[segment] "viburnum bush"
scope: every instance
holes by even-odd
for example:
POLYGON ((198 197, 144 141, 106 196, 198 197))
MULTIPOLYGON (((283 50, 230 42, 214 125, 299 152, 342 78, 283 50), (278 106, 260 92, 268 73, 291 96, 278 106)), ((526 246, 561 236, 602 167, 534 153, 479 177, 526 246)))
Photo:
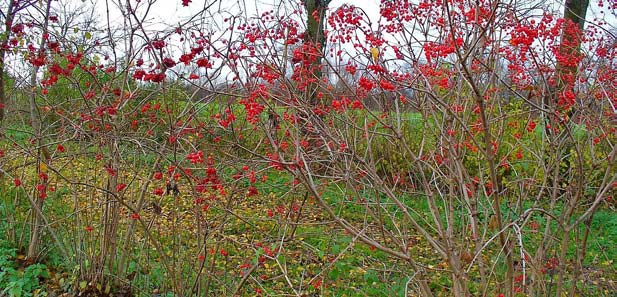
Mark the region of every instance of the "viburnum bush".
MULTIPOLYGON (((225 11, 215 2, 179 1, 181 8, 195 13, 172 27, 150 26, 148 15, 155 1, 120 1, 122 26, 87 14, 88 8, 61 1, 10 1, 3 19, 6 26, 2 41, 4 135, 0 152, 6 205, 14 207, 10 237, 18 242, 17 228, 28 228, 28 259, 43 258, 44 246, 53 246, 76 268, 74 290, 106 292, 129 289, 128 283, 152 272, 151 258, 161 265, 161 289, 180 295, 223 293, 238 294, 250 285, 258 295, 269 278, 252 275, 261 267, 278 267, 283 293, 299 295, 327 287, 320 272, 308 279, 287 270, 280 256, 290 252, 296 228, 316 223, 335 224, 334 233, 391 257, 406 274, 405 291, 425 296, 438 294, 494 296, 576 294, 580 289, 592 219, 599 207, 613 207, 617 177, 615 173, 616 43, 608 23, 593 19, 585 29, 545 3, 530 1, 523 6, 501 1, 382 1, 377 19, 353 4, 331 7, 292 1, 254 16, 243 9, 225 11), (267 211, 251 214, 255 197, 266 197, 267 211), (236 220, 248 228, 241 239, 231 226, 236 220), (318 209, 319 215, 309 220, 301 215, 306 207, 318 209), (71 202, 54 209, 49 199, 71 202), (262 240, 250 240, 249 232, 260 233, 262 240), (245 263, 233 268, 231 259, 241 259, 245 263)), ((614 18, 617 1, 602 3, 614 18)), ((154 290, 146 284, 136 290, 154 290)))

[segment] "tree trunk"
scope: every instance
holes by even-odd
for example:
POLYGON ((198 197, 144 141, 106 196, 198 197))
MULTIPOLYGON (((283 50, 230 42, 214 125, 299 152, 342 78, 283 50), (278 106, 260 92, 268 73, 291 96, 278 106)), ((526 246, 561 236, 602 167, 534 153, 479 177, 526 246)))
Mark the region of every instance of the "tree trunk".
POLYGON ((15 0, 10 0, 7 10, 6 14, 4 38, 6 39, 0 42, 0 132, 3 125, 7 100, 6 98, 5 83, 4 79, 5 65, 5 55, 8 48, 8 43, 11 36, 11 28, 14 15, 15 0))
MULTIPOLYGON (((307 12, 307 29, 304 36, 304 42, 306 46, 316 46, 317 57, 306 57, 309 58, 314 58, 310 64, 306 65, 302 65, 308 74, 305 79, 309 80, 303 93, 303 99, 307 105, 313 107, 318 105, 320 99, 318 95, 320 91, 320 87, 322 76, 322 64, 324 53, 325 44, 324 25, 326 10, 330 0, 305 0, 304 4, 307 12)), ((315 118, 307 118, 300 131, 301 135, 310 143, 311 153, 315 153, 319 151, 319 130, 318 126, 323 124, 319 115, 315 118)), ((321 168, 313 168, 320 173, 321 168)))
MULTIPOLYGON (((566 23, 562 30, 561 41, 559 48, 559 52, 563 55, 574 56, 580 55, 580 47, 582 39, 587 9, 589 4, 589 0, 565 0, 564 19, 568 22, 570 22, 576 26, 578 30, 568 30, 569 23, 566 23)), ((567 76, 575 77, 578 72, 578 66, 564 66, 559 60, 557 61, 556 76, 558 80, 558 91, 564 91, 568 88, 572 88, 573 84, 567 76)))
POLYGON ((573 22, 578 25, 578 26, 581 31, 584 29, 584 25, 587 11, 589 3, 589 0, 566 0, 565 4, 564 13, 564 18, 573 22))
MULTIPOLYGON (((560 54, 571 59, 580 56, 580 48, 582 39, 584 32, 584 26, 589 0, 566 0, 564 7, 564 19, 567 21, 562 29, 561 42, 558 49, 560 54), (568 27, 575 24, 577 30, 573 30, 568 27)), ((563 65, 559 59, 556 66, 556 73, 557 85, 553 93, 553 106, 562 105, 561 98, 565 92, 574 92, 574 87, 578 73, 578 65, 563 65)), ((559 270, 556 293, 556 296, 561 296, 564 284, 564 276, 566 273, 567 244, 570 238, 569 229, 567 229, 562 240, 562 245, 559 260, 559 270)), ((571 157, 569 156, 563 159, 564 166, 559 165, 560 168, 564 168, 566 172, 559 172, 558 179, 571 180, 567 177, 571 162, 571 157)), ((575 112, 575 108, 568 105, 577 103, 572 103, 566 103, 566 113, 570 118, 575 112)), ((564 152, 567 154, 571 149, 574 144, 564 138, 566 142, 564 146, 564 152)), ((564 216, 564 223, 568 221, 569 216, 564 216)), ((570 205, 575 208, 576 201, 570 205)), ((580 252, 584 255, 584 250, 580 252)))
MULTIPOLYGON (((314 62, 313 65, 306 65, 312 68, 312 72, 313 78, 320 80, 322 76, 321 68, 323 51, 325 47, 324 25, 326 10, 330 1, 328 0, 305 0, 305 8, 307 12, 307 30, 305 34, 305 42, 314 44, 318 49, 320 54, 314 62)), ((308 101, 313 105, 316 104, 319 81, 309 84, 306 91, 308 101)))

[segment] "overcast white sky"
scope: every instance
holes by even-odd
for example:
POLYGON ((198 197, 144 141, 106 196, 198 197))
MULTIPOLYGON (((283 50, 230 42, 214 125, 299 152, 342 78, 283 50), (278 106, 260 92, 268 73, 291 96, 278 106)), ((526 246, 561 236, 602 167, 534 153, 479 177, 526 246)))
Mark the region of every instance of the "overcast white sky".
MULTIPOLYGON (((131 4, 139 1, 143 8, 138 10, 138 14, 144 14, 143 6, 148 2, 153 2, 145 23, 146 28, 155 32, 176 27, 182 21, 194 15, 211 3, 216 3, 209 10, 218 11, 236 15, 240 13, 247 18, 260 14, 266 11, 273 10, 281 12, 290 11, 300 8, 300 0, 191 0, 189 7, 184 7, 181 0, 131 0, 131 4), (280 9, 280 6, 286 6, 287 9, 280 9)), ((591 26, 595 23, 606 22, 602 27, 613 32, 617 31, 617 17, 614 11, 605 13, 606 9, 598 7, 599 0, 590 0, 590 6, 588 10, 586 26, 591 26)), ((343 4, 351 4, 364 10, 372 22, 374 31, 377 29, 377 21, 380 16, 380 0, 332 0, 329 7, 330 11, 334 11, 343 4)), ((121 23, 122 17, 117 3, 126 3, 126 0, 88 0, 95 1, 98 12, 101 16, 105 16, 105 4, 109 2, 111 21, 121 23)), ((551 10, 561 13, 563 9, 563 1, 546 0, 546 6, 551 10)), ((205 19, 208 24, 221 23, 220 14, 213 18, 205 19)), ((523 0, 523 3, 536 2, 542 0, 523 0)), ((538 11, 539 16, 543 11, 538 11)), ((516 2, 521 0, 511 0, 516 2)))
MULTIPOLYGON (((215 2, 212 10, 236 15, 240 13, 247 18, 272 10, 283 12, 300 8, 300 0, 192 0, 188 7, 182 6, 182 0, 140 0, 140 5, 144 5, 149 1, 154 3, 149 12, 145 24, 146 28, 152 32, 173 28, 183 21, 197 13, 211 3, 215 2), (287 9, 279 9, 284 5, 287 9)), ((334 11, 343 4, 350 4, 360 8, 366 13, 374 25, 373 30, 377 29, 377 21, 380 15, 380 0, 332 0, 329 7, 330 11, 334 11)), ((602 13, 602 9, 598 5, 598 0, 591 0, 587 15, 587 26, 590 26, 590 22, 597 22, 603 19, 607 24, 602 27, 613 31, 617 31, 617 19, 614 12, 602 13)), ((101 17, 106 15, 106 4, 110 5, 110 15, 112 23, 121 24, 122 18, 117 3, 126 3, 126 0, 87 0, 94 2, 101 17)), ((563 9, 563 1, 546 0, 550 9, 561 13, 563 9)), ((213 18, 204 18, 206 23, 221 23, 220 16, 213 18)), ((139 15, 145 12, 143 8, 137 10, 139 15)), ((349 53, 353 55, 354 49, 348 49, 349 53)), ((384 52, 387 57, 393 53, 384 52)), ((137 2, 137 0, 131 0, 132 4, 137 2)), ((538 16, 543 12, 539 11, 538 16)))
MULTIPOLYGON (((192 0, 188 7, 182 6, 182 0, 140 0, 142 5, 149 1, 154 3, 148 15, 147 22, 148 29, 154 31, 173 28, 181 21, 197 13, 208 3, 216 2, 215 9, 235 14, 242 10, 244 16, 249 17, 260 14, 283 4, 291 5, 288 3, 298 6, 300 0, 192 0)), ((72 6, 82 3, 88 6, 94 5, 99 16, 101 30, 105 30, 106 4, 109 4, 111 23, 122 26, 122 15, 117 3, 126 3, 126 0, 64 0, 72 6)), ((599 0, 590 0, 590 6, 587 13, 587 26, 594 22, 605 21, 603 28, 617 33, 617 22, 616 11, 611 12, 598 7, 599 0)), ((364 10, 375 26, 380 12, 379 7, 381 0, 332 0, 329 9, 332 11, 344 4, 351 4, 364 10)), ((558 1, 546 0, 554 10, 562 12, 564 0, 558 1)), ((8 6, 8 0, 0 0, 0 10, 8 6)), ((13 72, 20 73, 19 70, 13 69, 13 72)), ((134 4, 138 0, 129 0, 134 4)), ((616 0, 604 0, 605 3, 616 0)), ((115 42, 122 42, 121 39, 115 42)))
MULTIPOLYGON (((162 22, 168 24, 176 24, 181 20, 193 14, 203 8, 205 4, 215 0, 192 0, 188 7, 182 6, 182 0, 158 0, 154 4, 150 13, 151 20, 157 22, 162 22)), ((287 1, 283 0, 220 0, 215 7, 232 12, 243 6, 247 15, 256 14, 269 10, 287 1)), ((334 10, 345 3, 353 5, 363 9, 372 19, 376 20, 379 16, 379 8, 380 0, 333 0, 330 5, 330 9, 334 10)), ((590 0, 590 6, 587 15, 587 20, 590 22, 596 19, 604 19, 612 28, 617 28, 617 19, 615 15, 609 13, 603 15, 602 10, 598 5, 599 0, 590 0)), ((552 6, 562 12, 563 9, 563 1, 547 1, 547 3, 553 2, 552 6)), ((105 0, 96 0, 100 13, 104 13, 105 0)), ((119 14, 116 8, 110 12, 119 20, 119 14)), ((117 0, 108 0, 111 2, 117 2, 117 0)), ((148 0, 142 0, 143 3, 148 0)))

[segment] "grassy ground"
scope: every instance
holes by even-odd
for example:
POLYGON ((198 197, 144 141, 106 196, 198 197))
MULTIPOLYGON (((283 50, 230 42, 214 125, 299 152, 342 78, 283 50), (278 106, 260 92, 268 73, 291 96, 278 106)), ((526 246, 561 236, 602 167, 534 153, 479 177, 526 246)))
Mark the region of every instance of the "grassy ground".
MULTIPOLYGON (((271 176, 258 195, 231 201, 222 198, 211 202, 205 220, 210 225, 207 229, 214 232, 206 242, 206 247, 199 247, 193 238, 199 231, 196 225, 195 206, 190 195, 183 195, 174 201, 173 196, 164 196, 142 213, 142 220, 150 225, 150 233, 164 246, 164 253, 174 258, 178 273, 185 282, 194 282, 201 263, 213 271, 211 290, 227 295, 234 291, 238 282, 249 270, 251 274, 242 292, 247 296, 259 291, 266 295, 300 292, 330 296, 403 296, 413 273, 406 263, 396 260, 357 241, 333 224, 310 198, 297 213, 290 209, 302 202, 304 192, 292 189, 289 179, 271 176), (262 256, 267 256, 262 265, 252 269, 262 256)), ((44 296, 42 292, 52 294, 87 285, 79 281, 77 263, 64 263, 53 245, 49 245, 40 264, 24 262, 24 252, 28 229, 26 218, 18 215, 27 213, 27 205, 18 190, 12 189, 5 180, 1 190, 0 212, 4 219, 0 221, 0 284, 2 294, 13 296, 44 296)), ((73 253, 95 256, 98 248, 99 226, 93 225, 94 231, 84 232, 83 226, 76 226, 75 215, 79 210, 81 219, 97 222, 98 197, 83 191, 76 201, 67 185, 58 180, 55 184, 57 191, 46 200, 45 210, 54 228, 73 253), (79 243, 74 241, 75 236, 80 238, 79 243)), ((586 290, 590 295, 608 293, 615 289, 616 267, 617 214, 609 209, 602 209, 594 217, 583 278, 586 290)), ((141 297, 165 293, 170 287, 168 277, 162 264, 160 252, 153 248, 143 232, 139 231, 134 238, 128 269, 132 291, 141 297)), ((425 262, 431 263, 434 290, 438 292, 450 285, 448 275, 440 272, 441 262, 435 253, 419 237, 412 249, 425 262)), ((91 174, 92 167, 83 164, 93 164, 97 161, 80 159, 64 165, 65 174, 91 174)), ((413 203, 418 213, 427 212, 425 203, 413 203)), ((123 218, 120 224, 130 224, 129 218, 123 218)), ((538 236, 530 235, 530 240, 539 240, 538 236)), ((82 265, 92 264, 87 259, 82 265)), ((347 204, 350 210, 357 206, 347 204)))
MULTIPOLYGON (((380 296, 402 296, 412 289, 414 273, 408 263, 395 259, 358 241, 335 224, 311 198, 305 199, 305 192, 294 185, 288 176, 269 173, 267 182, 258 184, 259 195, 247 195, 243 192, 214 196, 204 204, 197 205, 187 185, 181 186, 179 197, 148 195, 135 234, 128 245, 127 273, 119 285, 138 296, 171 296, 171 278, 177 278, 183 287, 199 286, 208 288, 210 294, 231 295, 248 273, 240 294, 250 296, 260 292, 265 295, 380 296), (174 276, 165 265, 165 258, 170 262, 174 276)), ((65 179, 51 174, 50 183, 55 189, 45 201, 44 210, 54 231, 73 259, 64 259, 46 231, 40 263, 33 263, 25 259, 31 212, 24 191, 33 191, 34 183, 16 189, 8 178, 0 176, 0 296, 54 296, 71 291, 93 292, 122 291, 101 284, 84 282, 99 256, 103 227, 100 223, 105 198, 101 193, 79 185, 69 184, 66 180, 78 180, 104 187, 106 182, 103 161, 95 159, 96 150, 85 146, 78 149, 89 154, 54 158, 54 166, 65 179)), ((605 205, 594 216, 583 272, 583 292, 585 296, 609 295, 617 289, 617 263, 613 262, 617 255, 617 214, 605 205)), ((450 284, 449 274, 444 272, 446 265, 422 237, 417 236, 409 248, 427 267, 433 291, 448 297, 450 284)), ((137 169, 122 173, 121 180, 130 182, 126 202, 134 205, 139 189, 148 173, 140 169, 153 166, 154 156, 131 153, 128 147, 122 147, 126 163, 137 169)), ((364 206, 353 201, 348 201, 334 188, 326 193, 325 198, 355 224, 362 225, 364 206)), ((22 181, 36 181, 35 166, 24 166, 33 159, 26 156, 12 156, 3 160, 2 170, 23 166, 28 169, 18 170, 22 181)), ((19 126, 8 126, 6 135, 19 145, 27 146, 30 133, 19 126)), ((418 218, 429 212, 426 201, 420 197, 403 197, 418 218)), ((119 238, 124 240, 128 226, 134 222, 127 207, 122 207, 119 238)), ((523 240, 533 246, 541 240, 541 232, 526 232, 523 240)), ((409 112, 409 121, 414 123, 411 129, 422 129, 420 118, 409 112)), ((146 192, 165 187, 164 181, 154 181, 146 192)), ((542 217, 533 218, 542 224, 542 217)), ((572 248, 578 243, 573 239, 572 248)))

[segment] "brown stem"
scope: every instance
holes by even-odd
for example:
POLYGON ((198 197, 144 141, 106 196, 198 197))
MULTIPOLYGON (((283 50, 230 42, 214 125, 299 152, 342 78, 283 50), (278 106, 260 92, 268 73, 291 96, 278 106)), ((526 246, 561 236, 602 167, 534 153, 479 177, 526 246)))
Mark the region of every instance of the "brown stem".
MULTIPOLYGON (((30 80, 31 90, 31 94, 29 98, 30 118, 34 132, 36 141, 38 145, 37 162, 37 173, 41 174, 41 155, 47 160, 50 159, 48 150, 44 145, 41 128, 41 119, 38 111, 38 107, 36 101, 36 89, 35 87, 39 66, 33 66, 30 80)), ((27 256, 29 258, 36 258, 38 253, 41 228, 41 223, 43 219, 42 215, 37 211, 34 212, 33 224, 31 228, 30 241, 27 256)), ((51 5, 51 0, 48 0, 44 17, 43 30, 37 53, 40 57, 44 53, 45 49, 45 39, 43 36, 47 35, 49 18, 51 5)), ((38 210, 42 209, 43 203, 43 199, 37 199, 32 206, 38 210)))

